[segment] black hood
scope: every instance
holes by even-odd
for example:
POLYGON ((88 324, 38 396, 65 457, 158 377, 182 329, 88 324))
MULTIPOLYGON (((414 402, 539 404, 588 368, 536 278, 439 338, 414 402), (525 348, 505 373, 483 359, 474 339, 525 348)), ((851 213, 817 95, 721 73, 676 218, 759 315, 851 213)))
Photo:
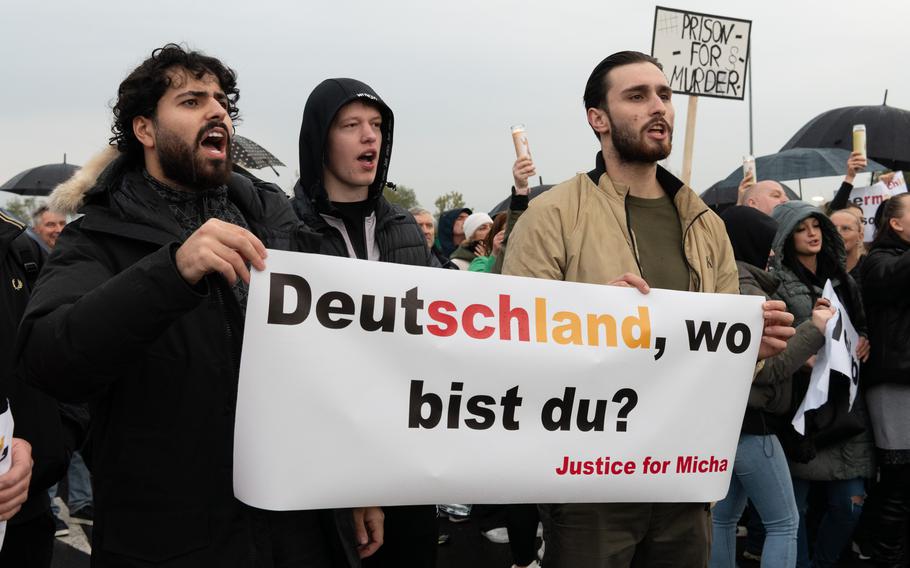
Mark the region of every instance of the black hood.
POLYGON ((735 260, 747 263, 762 270, 767 267, 774 238, 777 231, 778 224, 773 218, 755 208, 744 206, 735 206, 726 210, 721 216, 733 249, 735 260))
POLYGON ((459 208, 446 211, 441 214, 438 223, 437 236, 436 240, 440 251, 447 259, 457 247, 453 241, 453 236, 454 224, 459 215, 463 213, 471 214, 473 210, 466 208, 459 208))
POLYGON ((299 140, 299 156, 300 178, 295 188, 295 197, 317 202, 317 210, 328 210, 328 200, 322 180, 327 135, 334 117, 343 106, 355 100, 362 100, 377 106, 382 116, 381 134, 382 138, 375 181, 370 186, 369 196, 373 200, 381 195, 386 182, 392 146, 394 116, 391 110, 368 85, 357 80, 346 78, 326 79, 314 89, 307 100, 303 114, 299 140))

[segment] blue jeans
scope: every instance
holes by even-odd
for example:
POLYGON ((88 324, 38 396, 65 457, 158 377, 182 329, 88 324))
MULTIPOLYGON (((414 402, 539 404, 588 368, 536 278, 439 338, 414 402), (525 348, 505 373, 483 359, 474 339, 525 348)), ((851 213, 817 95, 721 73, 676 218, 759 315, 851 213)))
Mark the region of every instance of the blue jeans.
MULTIPOLYGON (((92 503, 93 498, 90 475, 84 462, 79 452, 73 452, 67 473, 68 487, 68 494, 67 505, 70 511, 76 511, 92 503)), ((57 483, 48 490, 52 502, 51 507, 55 516, 59 516, 60 511, 58 506, 53 501, 57 491, 57 483)))
POLYGON ((827 506, 819 526, 812 558, 810 563, 809 546, 805 519, 808 506, 809 489, 813 482, 793 477, 793 485, 800 516, 797 568, 827 568, 835 566, 842 552, 850 542, 854 530, 861 516, 865 494, 865 486, 863 478, 833 481, 817 482, 824 484, 827 495, 827 506))
POLYGON ((710 562, 710 568, 734 568, 736 552, 736 525, 744 510, 747 499, 751 499, 761 518, 767 534, 762 551, 762 567, 791 568, 796 564, 798 513, 786 457, 776 436, 741 434, 739 440, 728 495, 715 506, 713 514, 713 541, 710 562))

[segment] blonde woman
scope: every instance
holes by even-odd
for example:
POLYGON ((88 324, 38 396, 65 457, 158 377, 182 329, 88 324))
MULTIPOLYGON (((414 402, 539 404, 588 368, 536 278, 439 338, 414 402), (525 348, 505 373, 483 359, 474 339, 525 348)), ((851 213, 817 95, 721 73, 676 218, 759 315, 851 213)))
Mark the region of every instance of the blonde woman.
POLYGON ((864 229, 861 210, 852 206, 832 212, 829 216, 835 226, 843 241, 846 254, 846 270, 859 284, 859 276, 862 263, 865 257, 864 236, 864 229))

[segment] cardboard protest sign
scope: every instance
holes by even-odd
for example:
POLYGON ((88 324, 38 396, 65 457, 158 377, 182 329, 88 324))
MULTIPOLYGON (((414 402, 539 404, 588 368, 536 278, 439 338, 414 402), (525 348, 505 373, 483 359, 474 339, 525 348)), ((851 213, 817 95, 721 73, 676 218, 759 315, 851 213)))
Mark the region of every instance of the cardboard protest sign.
POLYGON ((642 502, 701 502, 721 499, 726 494, 762 331, 761 297, 652 290, 647 296, 632 289, 397 265, 299 253, 269 251, 266 271, 253 274, 247 308, 234 440, 234 486, 236 497, 255 507, 276 510, 427 503, 642 502))
POLYGON ((873 241, 875 228, 874 223, 875 213, 884 201, 894 195, 909 191, 902 172, 898 170, 887 184, 883 181, 879 181, 871 186, 855 188, 850 192, 849 202, 858 206, 863 210, 864 240, 866 243, 873 241))
POLYGON ((658 6, 655 12, 651 54, 661 62, 673 92, 683 94, 743 100, 749 56, 751 21, 667 8, 658 6))
POLYGON ((828 400, 830 372, 836 371, 850 378, 849 397, 849 405, 851 409, 856 396, 859 379, 860 361, 855 352, 859 337, 844 307, 834 291, 830 280, 828 280, 823 290, 822 297, 828 299, 838 313, 826 323, 825 336, 825 344, 818 353, 813 367, 807 392, 792 421, 795 430, 801 434, 805 435, 805 415, 807 411, 818 409, 828 400))
POLYGON ((890 181, 886 185, 892 196, 901 193, 905 193, 909 191, 902 171, 896 171, 890 181))

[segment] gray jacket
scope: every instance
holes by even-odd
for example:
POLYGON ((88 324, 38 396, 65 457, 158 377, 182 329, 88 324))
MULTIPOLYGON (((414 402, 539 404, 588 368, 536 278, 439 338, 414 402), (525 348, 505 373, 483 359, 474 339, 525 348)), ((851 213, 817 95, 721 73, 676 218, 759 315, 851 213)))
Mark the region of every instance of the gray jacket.
MULTIPOLYGON (((810 216, 818 218, 822 233, 822 250, 819 255, 824 256, 834 265, 842 268, 832 281, 839 298, 850 310, 851 319, 858 331, 865 334, 865 321, 857 285, 844 269, 846 256, 842 240, 833 224, 818 208, 802 201, 793 201, 777 206, 772 214, 779 225, 773 244, 774 255, 771 260, 772 273, 780 279, 781 284, 774 296, 786 302, 787 308, 795 317, 794 325, 798 326, 804 322, 810 321, 815 298, 822 296, 820 287, 807 285, 785 262, 787 240, 801 222, 810 216)), ((810 480, 843 480, 861 477, 871 477, 874 473, 872 429, 868 427, 862 433, 817 451, 815 458, 806 463, 790 462, 793 477, 810 480)), ((868 425, 868 419, 864 400, 861 393, 854 402, 855 413, 868 425)), ((798 399, 791 402, 794 411, 803 393, 793 393, 798 399)))
MULTIPOLYGON (((788 341, 786 350, 777 355, 764 360, 762 367, 753 380, 748 399, 748 407, 773 414, 785 414, 791 406, 792 398, 792 376, 810 356, 818 352, 824 344, 824 337, 809 319, 797 327, 795 336, 788 341)), ((741 294, 768 297, 774 293, 779 285, 779 281, 771 274, 744 262, 736 261, 739 272, 741 294)))

